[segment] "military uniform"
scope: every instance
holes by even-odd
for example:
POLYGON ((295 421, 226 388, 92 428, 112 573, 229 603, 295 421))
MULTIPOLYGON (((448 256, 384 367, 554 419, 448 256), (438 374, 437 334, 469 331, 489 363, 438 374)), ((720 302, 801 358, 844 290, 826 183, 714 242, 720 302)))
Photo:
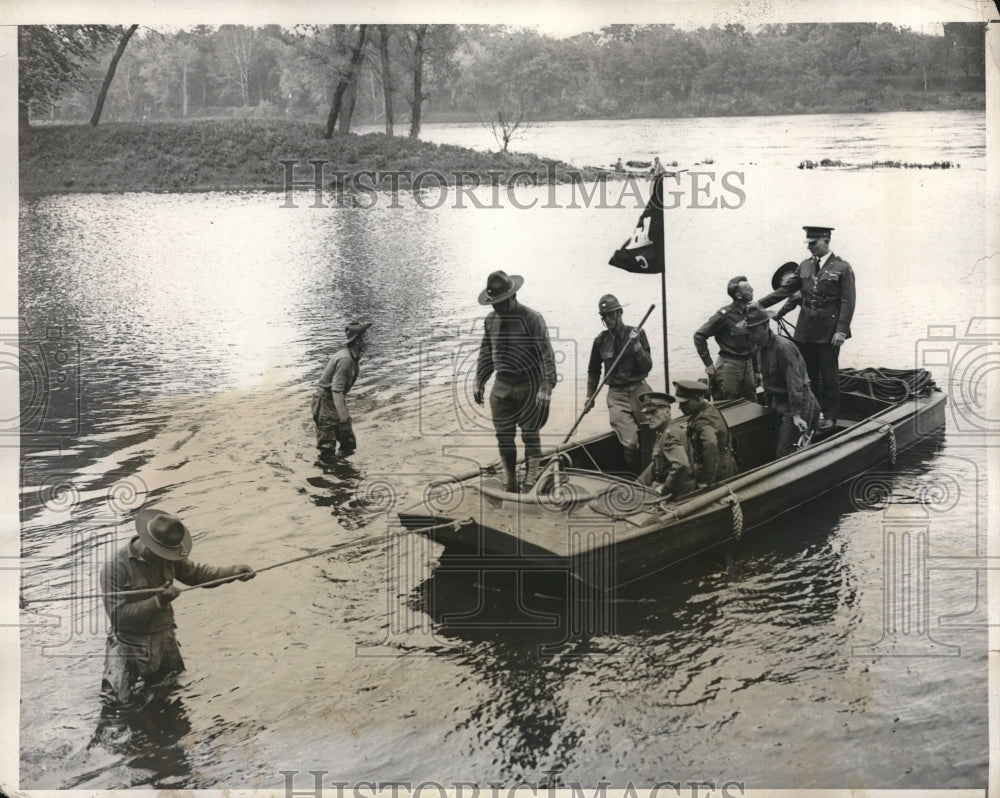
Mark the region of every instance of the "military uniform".
POLYGON ((805 363, 796 345, 784 337, 771 333, 769 343, 758 350, 758 357, 765 394, 769 405, 779 416, 779 424, 776 448, 776 456, 781 457, 795 450, 795 445, 801 433, 794 424, 793 417, 797 415, 805 421, 810 430, 815 429, 819 414, 819 405, 810 388, 810 382, 805 363))
POLYGON ((688 418, 687 431, 688 449, 691 461, 692 475, 695 483, 710 485, 728 478, 736 474, 737 470, 733 455, 730 432, 727 424, 720 411, 713 404, 705 403, 703 407, 688 418))
POLYGON ((712 378, 712 394, 715 399, 733 399, 742 397, 756 402, 756 378, 754 364, 745 328, 746 306, 733 303, 720 308, 694 335, 695 348, 706 367, 715 366, 715 374, 712 378), (720 350, 718 360, 713 363, 707 341, 714 336, 720 350))
POLYGON ((692 490, 694 486, 691 476, 691 465, 688 451, 680 435, 668 425, 665 429, 660 432, 655 440, 650 467, 647 472, 650 484, 654 482, 663 483, 663 493, 678 497, 692 490))
POLYGON ((793 337, 801 350, 809 376, 826 417, 834 422, 839 414, 838 364, 840 347, 832 343, 834 333, 841 333, 847 338, 851 337, 850 327, 855 308, 856 295, 854 271, 849 263, 831 252, 821 258, 808 258, 800 263, 795 273, 779 288, 760 300, 761 307, 768 307, 801 291, 801 306, 793 337))
POLYGON ((623 325, 617 336, 609 330, 605 330, 596 337, 593 344, 588 369, 587 397, 593 396, 600 381, 602 367, 605 375, 624 347, 625 351, 614 370, 607 378, 608 391, 607 400, 610 422, 628 458, 630 453, 636 456, 639 450, 638 425, 642 406, 641 397, 652 390, 645 379, 652 367, 649 342, 644 331, 639 331, 640 354, 636 350, 629 335, 635 328, 623 325))

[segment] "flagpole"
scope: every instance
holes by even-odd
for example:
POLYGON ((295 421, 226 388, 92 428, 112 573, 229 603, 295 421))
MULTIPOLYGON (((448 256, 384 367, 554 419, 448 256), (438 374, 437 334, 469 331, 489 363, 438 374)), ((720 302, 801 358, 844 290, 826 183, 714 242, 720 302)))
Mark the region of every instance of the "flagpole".
MULTIPOLYGON (((662 228, 663 268, 661 272, 661 303, 664 371, 664 391, 670 394, 669 365, 669 354, 667 318, 667 303, 666 286, 667 260, 666 255, 667 251, 666 236, 666 209, 665 202, 660 202, 660 208, 662 228)), ((661 174, 655 178, 662 183, 665 176, 661 174)), ((656 184, 654 180, 653 193, 656 189, 656 184)))

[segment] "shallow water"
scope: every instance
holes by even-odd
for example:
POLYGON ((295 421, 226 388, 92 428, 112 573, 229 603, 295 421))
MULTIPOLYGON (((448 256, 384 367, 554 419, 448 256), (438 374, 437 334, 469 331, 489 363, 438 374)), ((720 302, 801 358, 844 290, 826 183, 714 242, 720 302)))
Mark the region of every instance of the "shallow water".
MULTIPOLYGON (((739 272, 763 290, 778 264, 805 256, 801 224, 835 225, 834 250, 855 264, 859 311, 840 365, 907 367, 929 364, 951 399, 948 427, 902 457, 894 471, 871 475, 769 525, 726 551, 685 564, 616 599, 610 633, 571 635, 550 620, 562 607, 542 585, 532 589, 530 612, 507 601, 505 584, 435 569, 441 551, 393 525, 393 509, 419 498, 426 480, 495 457, 493 433, 469 396, 483 313, 475 298, 494 267, 526 276, 520 299, 546 316, 561 365, 547 439, 560 441, 580 410, 599 295, 616 292, 633 322, 655 303, 647 328, 654 350, 653 388, 663 388, 660 281, 605 266, 639 215, 631 194, 605 208, 581 201, 570 186, 516 189, 525 211, 502 198, 501 207, 426 209, 411 196, 366 209, 281 207, 283 196, 263 193, 85 195, 26 200, 20 213, 22 381, 21 518, 24 597, 94 592, 108 545, 128 539, 135 508, 154 504, 182 514, 194 533, 196 561, 269 565, 347 541, 352 545, 325 556, 261 574, 252 582, 187 593, 176 604, 186 671, 167 699, 89 746, 96 728, 106 619, 97 600, 28 605, 21 615, 21 787, 282 787, 282 771, 328 770, 330 780, 572 782, 738 781, 750 788, 982 788, 987 770, 985 567, 986 464, 983 445, 994 427, 980 384, 992 356, 968 330, 971 319, 988 315, 984 250, 985 135, 982 114, 952 114, 541 125, 536 152, 581 163, 647 154, 714 160, 706 171, 743 173, 740 208, 692 208, 690 186, 668 219, 670 379, 701 374, 690 335, 725 300, 724 283, 739 272), (313 383, 351 318, 374 320, 372 345, 351 398, 360 448, 348 463, 317 465, 308 408, 313 383), (909 657, 892 648, 886 611, 887 540, 903 529, 927 546, 926 616, 904 614, 909 657), (954 170, 804 171, 797 161, 828 153, 847 159, 953 160, 954 170), (448 622, 454 612, 473 612, 473 623, 448 622)), ((426 130, 464 144, 467 127, 426 130)), ((601 413, 591 413, 579 435, 602 428, 601 413)))

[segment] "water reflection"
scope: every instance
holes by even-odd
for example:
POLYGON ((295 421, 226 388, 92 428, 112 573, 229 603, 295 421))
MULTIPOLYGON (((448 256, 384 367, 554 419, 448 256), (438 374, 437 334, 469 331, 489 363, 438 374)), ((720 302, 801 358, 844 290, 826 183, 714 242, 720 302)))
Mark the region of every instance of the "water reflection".
POLYGON ((140 705, 103 707, 98 724, 86 748, 85 761, 78 766, 84 771, 63 785, 61 789, 147 786, 159 789, 177 788, 191 783, 192 768, 182 739, 193 730, 183 701, 165 688, 150 693, 140 705))

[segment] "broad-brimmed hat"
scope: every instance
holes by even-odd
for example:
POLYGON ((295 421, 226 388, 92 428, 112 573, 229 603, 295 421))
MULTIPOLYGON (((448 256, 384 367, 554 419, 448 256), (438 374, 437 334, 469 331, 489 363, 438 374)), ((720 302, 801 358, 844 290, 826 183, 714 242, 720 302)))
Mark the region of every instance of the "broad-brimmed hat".
POLYGON ((746 311, 744 323, 748 328, 769 322, 773 316, 771 312, 764 309, 758 304, 755 303, 748 306, 746 311))
POLYGON ((478 302, 483 305, 491 305, 507 299, 515 294, 524 283, 524 278, 519 275, 507 275, 506 271, 498 270, 491 273, 487 280, 487 288, 481 292, 478 298, 478 302))
POLYGON ((676 397, 668 393, 660 392, 648 392, 641 395, 640 398, 644 408, 649 407, 667 407, 676 401, 676 397))
POLYGON ((771 279, 772 290, 777 290, 781 285, 784 279, 787 275, 796 271, 798 267, 798 263, 794 261, 789 261, 780 266, 774 273, 771 279))
POLYGON ((600 298, 598 305, 599 315, 604 315, 616 311, 622 311, 622 307, 618 299, 613 294, 606 294, 600 298))
POLYGON ((707 383, 696 380, 686 379, 673 382, 677 398, 682 399, 707 397, 709 391, 709 387, 707 383))
POLYGON ((804 226, 805 235, 807 239, 830 238, 832 231, 836 228, 821 226, 804 226))
POLYGON ((358 322, 350 322, 345 328, 345 332, 347 343, 350 343, 366 333, 373 324, 373 322, 358 322))
POLYGON ((141 541, 153 554, 165 560, 178 561, 184 559, 190 554, 193 544, 190 533, 184 524, 175 515, 153 508, 148 508, 139 511, 135 520, 136 530, 141 541))

